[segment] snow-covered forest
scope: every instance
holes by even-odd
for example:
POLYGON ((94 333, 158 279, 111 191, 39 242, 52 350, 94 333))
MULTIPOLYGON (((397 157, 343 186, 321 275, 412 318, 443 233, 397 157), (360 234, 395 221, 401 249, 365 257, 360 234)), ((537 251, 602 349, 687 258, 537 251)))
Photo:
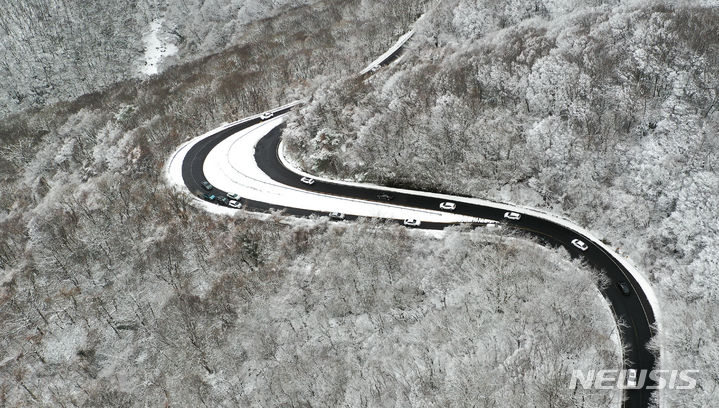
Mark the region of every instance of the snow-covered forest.
MULTIPOLYGON (((482 232, 452 232, 442 241, 407 234, 403 229, 375 224, 337 225, 318 220, 290 227, 275 216, 261 221, 250 218, 218 219, 181 207, 182 197, 149 208, 142 199, 148 194, 140 188, 121 199, 126 184, 116 188, 100 183, 102 197, 92 209, 81 198, 34 217, 28 233, 31 256, 8 288, 2 314, 5 329, 12 334, 3 338, 4 359, 0 371, 5 405, 153 406, 167 404, 186 406, 276 406, 295 404, 330 406, 427 405, 463 405, 466 400, 485 400, 488 405, 503 405, 510 394, 516 404, 607 406, 613 395, 606 391, 595 394, 567 389, 569 367, 614 366, 618 357, 608 329, 613 323, 597 291, 594 274, 551 250, 482 232)), ((152 200, 159 202, 171 192, 159 188, 152 200)))
MULTIPOLYGON (((414 20, 423 0, 401 0, 379 7, 386 11, 382 19, 373 18, 371 2, 355 0, 338 7, 328 1, 308 0, 142 0, 129 1, 97 0, 89 2, 58 0, 0 0, 0 111, 0 117, 22 109, 33 108, 60 101, 70 100, 87 93, 99 91, 119 81, 142 76, 150 53, 158 53, 165 47, 176 47, 178 52, 159 61, 160 70, 169 66, 196 60, 238 44, 251 42, 257 38, 267 39, 261 31, 274 24, 288 24, 287 30, 296 31, 294 24, 302 25, 304 21, 285 17, 257 25, 252 22, 283 13, 294 15, 333 8, 338 15, 322 14, 332 22, 343 14, 350 21, 369 25, 364 33, 385 34, 391 39, 394 30, 414 20), (155 25, 162 43, 149 50, 145 38, 155 25), (314 4, 313 8, 295 8, 306 4, 314 4), (388 26, 382 25, 386 15, 388 26)), ((383 43, 366 42, 366 51, 380 51, 383 43)), ((318 44, 322 47, 331 47, 332 43, 318 44)), ((307 44, 314 52, 319 51, 307 44)))
POLYGON ((420 24, 401 62, 362 82, 353 78, 321 86, 289 126, 290 151, 308 171, 336 177, 477 196, 551 210, 589 227, 627 255, 644 271, 661 295, 663 367, 701 369, 700 387, 693 391, 666 392, 671 406, 716 406, 719 401, 719 276, 719 228, 714 216, 719 213, 719 13, 717 4, 684 2, 678 6, 668 2, 595 3, 555 8, 545 1, 532 8, 501 6, 461 0, 441 2, 420 24))
POLYGON ((184 141, 219 125, 310 94, 313 98, 294 115, 286 134, 292 157, 312 173, 491 198, 551 210, 587 226, 628 255, 645 272, 661 296, 663 367, 700 369, 697 390, 664 392, 671 406, 715 406, 719 397, 719 298, 717 226, 711 215, 719 213, 717 74, 719 12, 711 2, 605 1, 367 1, 203 1, 69 2, 61 0, 0 0, 0 184, 0 406, 467 406, 607 407, 617 393, 567 389, 572 368, 619 367, 615 323, 597 288, 602 278, 560 250, 548 249, 502 230, 448 230, 442 238, 368 220, 352 223, 244 213, 232 218, 208 214, 193 206, 185 193, 168 187, 162 176, 169 155, 184 141), (162 37, 179 49, 161 62, 159 75, 142 76, 143 38, 150 24, 161 20, 162 37), (401 60, 364 81, 354 75, 424 14, 401 60))

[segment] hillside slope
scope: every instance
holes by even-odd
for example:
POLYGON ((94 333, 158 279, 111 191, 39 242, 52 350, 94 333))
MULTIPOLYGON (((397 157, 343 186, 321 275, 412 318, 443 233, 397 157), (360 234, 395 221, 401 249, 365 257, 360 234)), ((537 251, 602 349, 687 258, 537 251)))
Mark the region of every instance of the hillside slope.
MULTIPOLYGON (((168 47, 177 48, 177 53, 157 61, 160 70, 173 65, 194 61, 255 37, 264 35, 265 24, 283 24, 292 18, 261 22, 266 18, 285 13, 293 14, 292 10, 304 5, 315 4, 318 11, 327 8, 326 1, 312 0, 156 0, 75 2, 63 0, 0 0, 0 117, 24 109, 40 107, 54 102, 71 100, 81 95, 98 91, 116 82, 145 76, 145 63, 156 63, 148 55, 159 53, 168 47), (146 42, 147 34, 154 28, 162 41, 158 43, 146 42), (159 49, 148 50, 148 45, 159 49)), ((390 31, 404 15, 403 25, 414 19, 418 8, 425 1, 403 0, 384 6, 390 31)), ((355 0, 334 11, 341 13, 357 14, 357 21, 367 20, 374 6, 355 0)), ((371 50, 380 44, 368 44, 371 50)))
POLYGON ((309 171, 335 177, 471 195, 547 209, 591 228, 630 256, 661 293, 663 325, 664 369, 700 369, 700 386, 694 391, 670 391, 665 394, 673 406, 716 406, 717 366, 719 280, 716 275, 719 234, 715 214, 719 214, 719 46, 719 9, 699 2, 675 6, 668 2, 637 2, 576 5, 570 8, 493 8, 482 3, 450 0, 428 14, 401 62, 366 81, 347 80, 320 88, 288 127, 287 142, 296 159, 309 171))
POLYGON ((321 219, 300 220, 274 215, 214 216, 192 206, 186 192, 167 187, 162 173, 168 157, 182 142, 219 125, 312 92, 313 87, 350 75, 380 52, 422 12, 424 2, 320 2, 250 24, 248 36, 219 53, 172 67, 149 79, 124 81, 72 100, 6 116, 0 123, 0 184, 0 327, 0 406, 301 406, 466 405, 466 401, 485 400, 488 405, 605 407, 616 392, 569 390, 570 367, 619 366, 614 322, 596 287, 602 283, 592 270, 568 260, 567 254, 496 232, 448 231, 444 240, 376 222, 330 223, 321 219))

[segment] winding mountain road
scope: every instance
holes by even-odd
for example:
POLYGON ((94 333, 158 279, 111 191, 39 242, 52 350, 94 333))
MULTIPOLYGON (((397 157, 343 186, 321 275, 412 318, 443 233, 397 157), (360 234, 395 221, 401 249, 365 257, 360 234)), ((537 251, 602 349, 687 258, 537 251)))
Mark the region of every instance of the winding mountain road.
MULTIPOLYGON (((180 148, 173 158, 181 168, 182 182, 193 195, 200 196, 205 192, 201 183, 208 180, 215 184, 205 173, 208 155, 220 144, 241 132, 262 132, 252 153, 257 167, 277 186, 283 186, 294 193, 303 192, 356 202, 362 202, 372 206, 390 206, 427 214, 431 221, 423 221, 419 228, 440 229, 460 223, 456 221, 440 222, 436 221, 441 215, 439 204, 448 200, 457 204, 451 216, 478 220, 480 224, 492 220, 536 238, 547 245, 564 247, 574 257, 579 257, 605 273, 610 283, 602 292, 610 304, 617 320, 625 353, 625 368, 648 370, 655 368, 656 358, 647 345, 655 333, 656 318, 647 283, 617 254, 581 228, 559 218, 533 210, 469 198, 318 179, 311 185, 299 181, 305 174, 288 167, 281 157, 282 116, 291 110, 296 104, 290 104, 273 111, 273 118, 263 121, 259 115, 225 126, 196 139, 180 148), (390 203, 380 201, 377 196, 380 192, 395 196, 390 203), (507 211, 517 212, 522 216, 515 221, 504 217, 507 211), (628 296, 619 289, 620 281, 628 284, 631 292, 628 296), (586 250, 581 250, 571 242, 578 239, 586 244, 586 250)), ((263 201, 259 199, 242 199, 243 209, 257 211, 282 210, 289 214, 300 216, 329 214, 327 209, 307 208, 308 204, 294 206, 263 201)), ((625 391, 624 407, 648 407, 653 390, 646 388, 655 384, 648 379, 642 388, 625 391)), ((216 195, 226 195, 228 192, 216 187, 211 192, 216 195)), ((227 155, 227 161, 241 160, 227 155)), ((347 219, 357 218, 348 212, 347 219)))

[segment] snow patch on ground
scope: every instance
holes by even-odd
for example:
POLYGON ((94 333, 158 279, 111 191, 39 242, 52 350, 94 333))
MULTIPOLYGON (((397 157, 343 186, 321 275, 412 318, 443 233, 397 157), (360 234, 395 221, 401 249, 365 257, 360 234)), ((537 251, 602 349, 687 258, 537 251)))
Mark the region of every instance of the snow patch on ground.
POLYGON ((147 75, 153 75, 159 73, 159 65, 164 58, 176 54, 178 50, 177 46, 170 42, 168 36, 162 30, 162 26, 164 19, 156 19, 150 23, 148 29, 143 36, 142 40, 144 45, 144 54, 140 63, 140 72, 147 75))
POLYGON ((66 327, 65 329, 55 331, 52 335, 46 336, 44 340, 44 351, 43 355, 46 360, 52 363, 63 363, 68 361, 75 357, 77 352, 86 344, 86 332, 78 325, 66 327))

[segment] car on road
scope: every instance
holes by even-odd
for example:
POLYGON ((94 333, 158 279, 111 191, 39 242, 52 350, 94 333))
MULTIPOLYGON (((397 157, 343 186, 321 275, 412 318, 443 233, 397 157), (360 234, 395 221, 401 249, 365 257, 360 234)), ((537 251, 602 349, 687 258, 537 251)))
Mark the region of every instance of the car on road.
POLYGON ((574 246, 582 251, 586 251, 588 248, 587 244, 585 243, 581 240, 577 239, 573 239, 571 242, 574 246))
POLYGON ((265 112, 261 114, 260 117, 261 120, 266 120, 272 118, 274 114, 272 113, 274 112, 265 112))
POLYGON ((208 191, 214 190, 213 189, 214 187, 208 182, 207 181, 203 181, 201 184, 204 189, 208 191))
POLYGON ((210 193, 204 193, 202 198, 208 201, 213 202, 215 201, 217 197, 214 195, 210 193))
POLYGON ((421 225, 421 221, 420 221, 416 219, 406 219, 402 222, 405 226, 418 227, 421 225))
POLYGON ((504 217, 505 219, 514 220, 518 220, 521 218, 521 214, 514 212, 505 212, 504 217))
POLYGON ((439 208, 443 210, 452 211, 456 209, 456 204, 452 202, 442 202, 439 206, 439 208))
POLYGON ((628 283, 624 281, 620 281, 617 285, 619 289, 624 296, 628 296, 631 294, 631 290, 629 285, 628 283))
POLYGON ((381 193, 377 195, 377 198, 382 201, 390 201, 394 199, 394 196, 391 195, 386 193, 381 193))
POLYGON ((344 220, 345 218, 345 214, 338 212, 330 212, 329 214, 329 218, 332 220, 344 220))
POLYGON ((230 207, 235 208, 241 208, 242 205, 241 204, 238 200, 230 200, 228 204, 230 207))
POLYGON ((301 182, 309 185, 313 185, 315 182, 315 180, 313 178, 309 177, 302 177, 301 180, 301 182))
POLYGON ((238 194, 234 193, 227 193, 227 197, 231 200, 240 200, 241 197, 238 194))
POLYGON ((218 203, 225 205, 228 205, 229 203, 229 201, 227 197, 225 196, 218 196, 217 199, 218 203))
POLYGON ((637 386, 637 370, 635 369, 628 369, 627 371, 626 384, 628 388, 636 388, 637 386))

